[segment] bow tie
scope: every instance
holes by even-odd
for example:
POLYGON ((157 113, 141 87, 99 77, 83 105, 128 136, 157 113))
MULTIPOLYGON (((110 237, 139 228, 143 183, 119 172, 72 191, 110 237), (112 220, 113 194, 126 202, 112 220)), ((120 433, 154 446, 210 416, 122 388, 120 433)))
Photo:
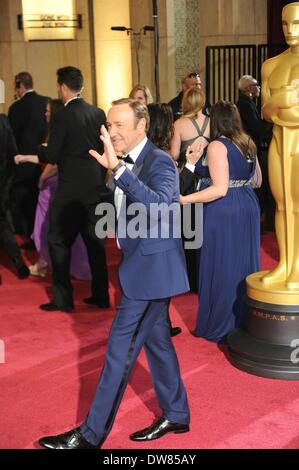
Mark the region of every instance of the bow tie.
POLYGON ((134 166, 134 160, 128 155, 124 157, 122 157, 122 161, 129 164, 133 164, 134 166))

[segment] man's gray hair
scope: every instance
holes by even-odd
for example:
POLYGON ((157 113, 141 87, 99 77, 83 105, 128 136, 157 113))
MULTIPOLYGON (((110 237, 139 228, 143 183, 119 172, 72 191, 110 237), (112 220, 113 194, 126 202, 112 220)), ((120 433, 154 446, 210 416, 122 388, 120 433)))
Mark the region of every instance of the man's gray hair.
POLYGON ((129 106, 133 111, 135 118, 135 122, 137 126, 137 124, 141 118, 144 118, 146 122, 146 127, 145 131, 147 132, 149 128, 150 123, 150 119, 147 106, 138 101, 128 98, 123 98, 112 102, 112 106, 120 105, 124 104, 128 104, 129 106))
POLYGON ((246 91, 247 87, 251 85, 257 84, 257 80, 255 78, 250 75, 243 75, 240 79, 238 83, 238 87, 241 92, 242 92, 246 91))

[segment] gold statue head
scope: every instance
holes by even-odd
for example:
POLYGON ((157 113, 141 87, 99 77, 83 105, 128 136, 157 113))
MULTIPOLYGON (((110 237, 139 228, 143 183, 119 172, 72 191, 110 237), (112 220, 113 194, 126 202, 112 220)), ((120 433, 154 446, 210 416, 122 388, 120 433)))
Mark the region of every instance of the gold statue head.
POLYGON ((299 2, 294 2, 289 4, 288 4, 283 8, 282 13, 282 25, 285 38, 287 43, 290 47, 295 46, 299 46, 299 2))

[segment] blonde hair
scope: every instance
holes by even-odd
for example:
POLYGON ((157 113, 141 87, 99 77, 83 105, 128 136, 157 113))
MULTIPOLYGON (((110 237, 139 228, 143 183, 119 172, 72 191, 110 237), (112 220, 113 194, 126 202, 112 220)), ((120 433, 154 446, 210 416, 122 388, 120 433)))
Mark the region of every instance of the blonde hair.
POLYGON ((144 94, 146 101, 147 104, 149 104, 153 102, 153 99, 150 91, 148 87, 144 85, 138 84, 134 86, 129 95, 130 100, 131 99, 134 99, 134 95, 135 95, 137 91, 142 91, 144 94))
POLYGON ((204 92, 200 88, 196 87, 192 87, 185 91, 183 96, 182 105, 183 116, 190 118, 196 118, 198 114, 203 108, 205 104, 205 100, 206 100, 204 92))

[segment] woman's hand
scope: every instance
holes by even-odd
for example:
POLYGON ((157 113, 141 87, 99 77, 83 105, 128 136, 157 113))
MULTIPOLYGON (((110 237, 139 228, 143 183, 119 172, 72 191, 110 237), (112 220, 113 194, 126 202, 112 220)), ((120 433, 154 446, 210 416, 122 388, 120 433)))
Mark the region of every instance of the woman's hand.
POLYGON ((195 165, 198 161, 202 155, 204 150, 205 146, 203 142, 198 141, 196 142, 190 146, 187 147, 186 154, 186 159, 189 164, 195 165))
POLYGON ((19 155, 15 155, 14 158, 15 164, 27 163, 28 162, 36 164, 39 164, 39 160, 37 155, 27 155, 17 154, 19 155))
POLYGON ((108 169, 112 169, 113 168, 117 165, 119 161, 115 153, 109 134, 104 125, 102 125, 101 128, 101 133, 100 138, 102 141, 104 145, 104 152, 101 156, 97 151, 93 150, 89 150, 89 154, 95 158, 102 166, 108 169))
POLYGON ((39 190, 41 190, 45 182, 46 178, 42 177, 44 176, 42 174, 39 179, 38 186, 39 190))
POLYGON ((28 161, 26 155, 23 155, 19 154, 14 156, 14 161, 16 165, 17 163, 17 165, 21 163, 24 163, 28 161))
POLYGON ((180 195, 180 204, 183 205, 185 204, 184 199, 185 201, 185 196, 180 195))

